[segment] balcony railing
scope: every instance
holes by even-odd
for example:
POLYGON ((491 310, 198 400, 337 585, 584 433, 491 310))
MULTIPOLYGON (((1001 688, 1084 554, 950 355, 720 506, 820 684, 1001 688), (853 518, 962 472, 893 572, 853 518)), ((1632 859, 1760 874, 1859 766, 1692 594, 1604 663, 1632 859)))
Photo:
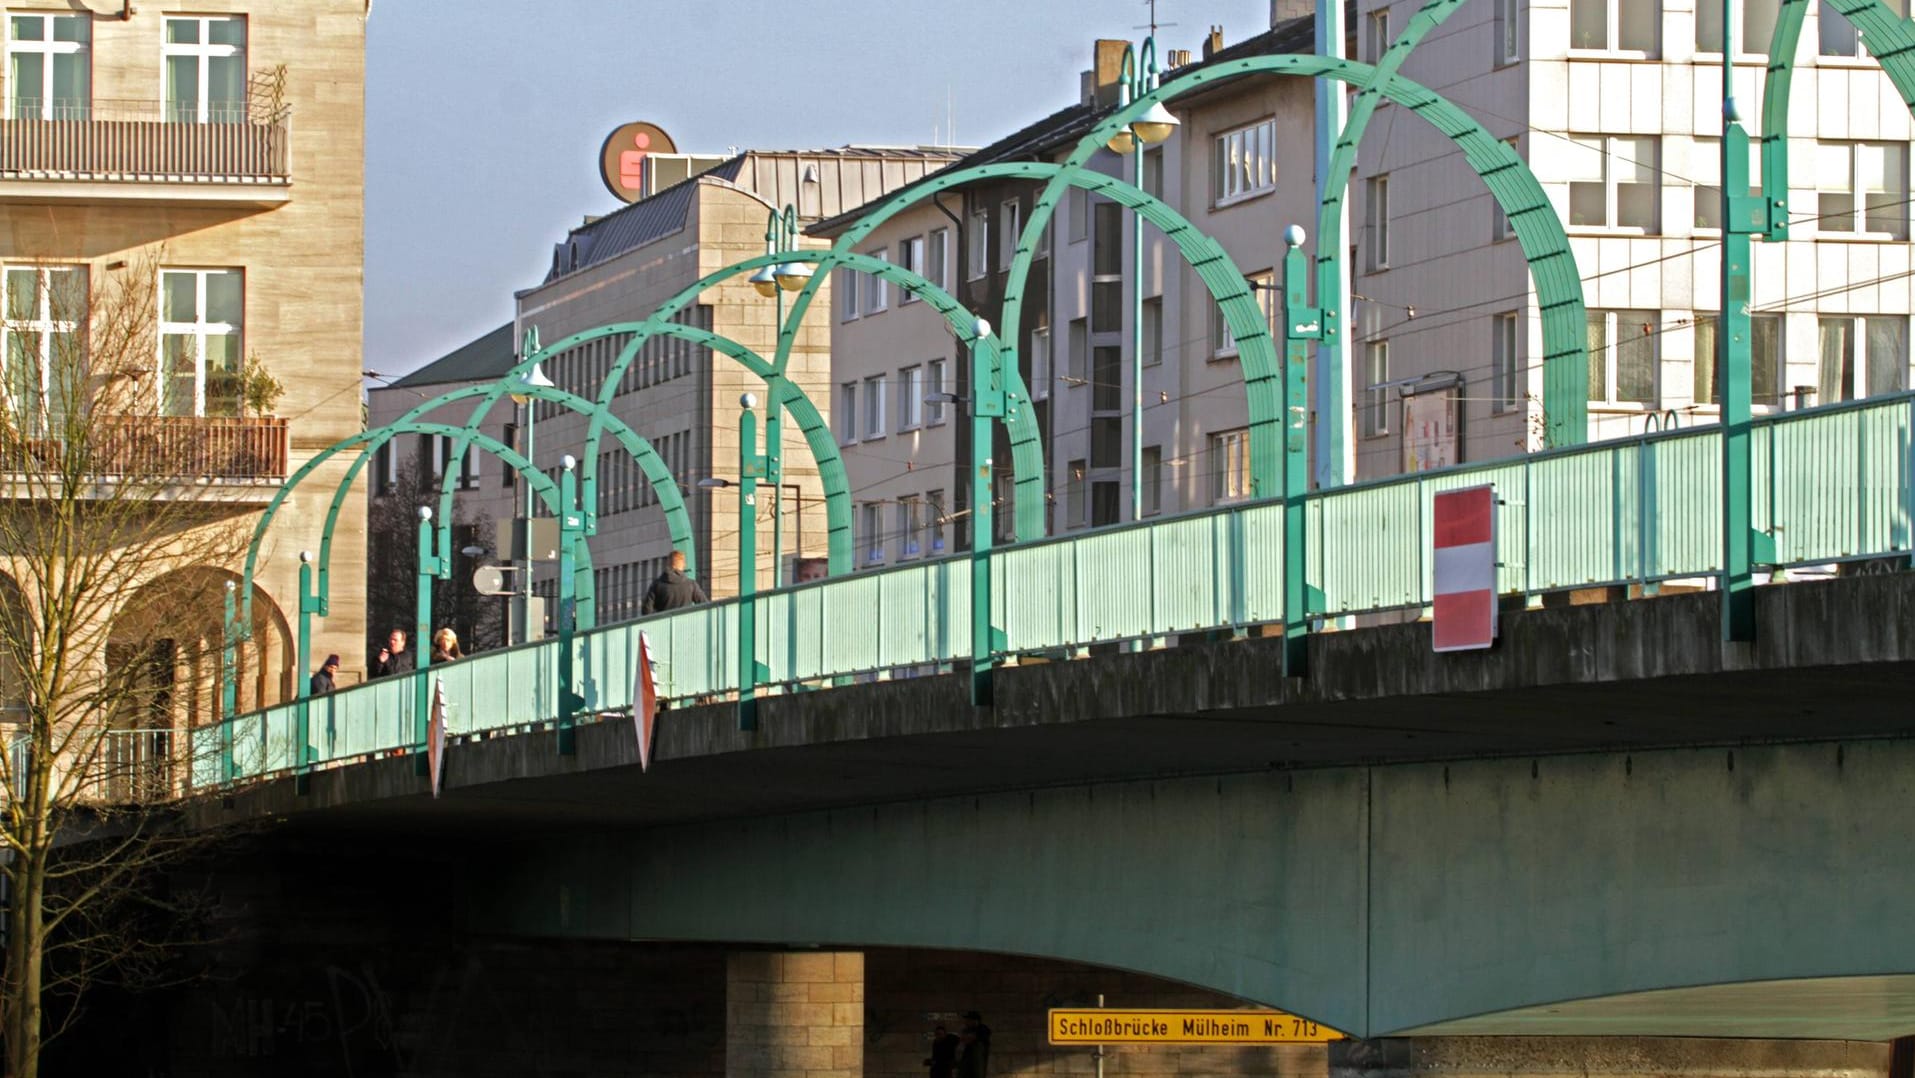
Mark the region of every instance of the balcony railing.
POLYGON ((14 118, 0 119, 0 178, 114 182, 161 181, 211 183, 285 183, 289 178, 289 120, 285 109, 267 112, 239 107, 209 112, 209 123, 158 102, 102 101, 41 108, 38 102, 15 100, 11 111, 14 118))
MULTIPOLYGON (((261 483, 282 481, 288 473, 289 433, 286 419, 272 417, 262 418, 145 416, 116 416, 97 419, 89 435, 90 471, 104 478, 133 477, 150 481, 193 481, 202 479, 261 483)), ((11 455, 31 454, 35 461, 0 460, 0 469, 15 472, 56 470, 62 466, 60 443, 51 438, 9 440, 11 455)))

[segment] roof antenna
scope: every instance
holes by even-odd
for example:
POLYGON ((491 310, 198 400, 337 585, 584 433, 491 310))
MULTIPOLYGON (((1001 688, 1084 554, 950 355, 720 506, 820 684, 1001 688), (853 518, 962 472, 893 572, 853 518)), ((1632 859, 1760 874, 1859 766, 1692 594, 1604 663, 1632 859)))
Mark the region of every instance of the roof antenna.
POLYGON ((1149 10, 1149 22, 1147 26, 1135 26, 1131 29, 1147 29, 1153 38, 1160 27, 1174 27, 1180 24, 1173 22, 1160 24, 1157 20, 1156 8, 1158 0, 1142 0, 1149 10))

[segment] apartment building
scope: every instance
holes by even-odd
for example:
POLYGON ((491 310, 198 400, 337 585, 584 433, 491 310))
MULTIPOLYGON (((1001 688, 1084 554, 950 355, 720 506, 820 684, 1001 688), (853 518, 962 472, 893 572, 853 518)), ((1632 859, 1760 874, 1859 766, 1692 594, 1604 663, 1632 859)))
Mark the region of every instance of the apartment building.
MULTIPOLYGON (((544 281, 517 294, 516 337, 535 326, 546 343, 609 323, 643 320, 672 295, 726 265, 764 253, 767 214, 788 204, 795 208, 801 227, 891 193, 948 163, 952 154, 925 148, 848 146, 814 151, 750 151, 715 160, 704 171, 572 230, 558 244, 544 281)), ((658 337, 646 343, 621 384, 614 405, 618 415, 656 446, 674 474, 691 512, 699 577, 713 596, 735 593, 738 577, 738 501, 735 489, 699 487, 700 479, 737 479, 740 397, 756 394, 760 423, 769 415, 764 382, 735 361, 687 341, 658 337)), ((664 518, 643 477, 606 439, 598 492, 598 533, 593 542, 599 620, 634 617, 671 548, 664 518)), ((763 489, 758 499, 758 585, 771 586, 776 563, 787 581, 797 560, 826 555, 826 522, 816 463, 795 421, 785 418, 782 442, 783 491, 763 489), (783 549, 768 557, 774 532, 781 532, 783 549)), ((743 274, 708 290, 678 320, 745 345, 768 359, 775 354, 779 301, 758 294, 743 274)), ((838 299, 827 281, 795 341, 786 375, 800 385, 829 423, 834 408, 828 318, 838 299)), ((595 399, 626 337, 591 341, 554 358, 544 371, 561 388, 595 399)), ((536 411, 538 464, 552 472, 562 454, 581 451, 589 420, 542 403, 536 411)), ((543 566, 535 576, 535 591, 555 595, 555 573, 543 566)))
MULTIPOLYGON (((1589 306, 1590 436, 1606 438, 1660 426, 1714 421, 1718 411, 1713 356, 1718 298, 1722 6, 1712 0, 1564 0, 1555 2, 1465 4, 1406 64, 1403 73, 1442 92, 1515 147, 1538 175, 1569 232, 1589 306)), ((1486 191, 1446 138, 1387 103, 1371 123, 1351 190, 1356 263, 1352 333, 1359 475, 1395 473, 1419 460, 1486 459, 1540 447, 1542 343, 1536 296, 1523 255, 1486 191), (1406 433, 1404 387, 1431 376, 1458 385, 1460 432, 1430 447, 1425 423, 1406 433)), ((1795 54, 1786 203, 1793 223, 1789 242, 1754 244, 1754 394, 1758 412, 1862 397, 1909 386, 1909 316, 1915 305, 1908 227, 1910 112, 1847 23, 1824 4, 1810 6, 1795 54)), ((1758 136, 1776 0, 1738 4, 1736 92, 1747 129, 1758 136)), ((1359 46, 1370 59, 1420 5, 1359 2, 1359 46)), ((1752 148, 1751 176, 1760 177, 1760 148, 1752 148)))
MULTIPOLYGON (((297 4, 209 0, 125 3, 13 0, 0 12, 6 60, 0 66, 0 311, 8 416, 39 438, 67 413, 53 365, 63 347, 105 347, 86 335, 106 295, 151 295, 151 366, 133 370, 126 414, 88 416, 125 433, 127 444, 165 445, 212 528, 251 527, 287 477, 321 449, 360 429, 365 0, 310 0, 297 4), (284 387, 277 399, 244 391, 251 371, 266 371, 284 387)), ((338 457, 300 487, 279 515, 259 563, 253 636, 238 656, 241 710, 291 695, 298 672, 289 621, 298 615, 298 552, 318 549, 327 507, 349 461, 338 457)), ((126 589, 105 658, 147 663, 156 700, 169 700, 174 722, 202 723, 218 713, 218 623, 179 625, 146 588, 126 589), (165 626, 164 640, 140 635, 142 655, 116 652, 119 625, 139 621, 165 626)), ((336 580, 328 617, 315 620, 314 654, 344 657, 343 683, 360 677, 367 645, 357 583, 363 576, 363 504, 353 497, 339 519, 330 567, 336 580)), ((204 584, 216 593, 239 569, 204 584)))

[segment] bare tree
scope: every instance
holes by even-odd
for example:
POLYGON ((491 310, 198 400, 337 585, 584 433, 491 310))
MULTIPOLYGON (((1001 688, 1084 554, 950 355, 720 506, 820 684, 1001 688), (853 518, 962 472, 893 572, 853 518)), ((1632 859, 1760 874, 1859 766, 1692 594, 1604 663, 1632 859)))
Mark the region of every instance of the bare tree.
POLYGON ((169 809, 198 753, 218 743, 208 723, 220 716, 226 594, 246 538, 245 508, 222 501, 223 484, 283 469, 281 441, 238 417, 243 370, 235 340, 229 356, 202 337, 159 340, 157 260, 145 259, 93 282, 84 268, 48 264, 8 268, 4 292, 4 392, 0 394, 0 735, 6 745, 0 760, 0 880, 6 887, 4 971, 0 973, 0 1025, 9 1076, 36 1076, 44 1045, 72 1024, 82 992, 99 978, 138 979, 159 969, 184 922, 153 881, 198 841, 173 827, 169 809))
MULTIPOLYGON (((412 629, 417 618, 418 507, 438 505, 440 484, 429 472, 426 454, 414 453, 400 462, 391 488, 373 496, 367 519, 367 617, 374 637, 368 648, 377 651, 390 628, 412 629)), ((493 525, 490 515, 458 506, 454 520, 451 578, 434 584, 432 626, 453 628, 467 653, 503 646, 505 629, 504 599, 478 595, 470 579, 483 560, 463 554, 464 547, 489 545, 493 525)), ((418 641, 416 648, 429 648, 429 641, 418 641)), ((397 452, 397 440, 387 450, 397 452)))

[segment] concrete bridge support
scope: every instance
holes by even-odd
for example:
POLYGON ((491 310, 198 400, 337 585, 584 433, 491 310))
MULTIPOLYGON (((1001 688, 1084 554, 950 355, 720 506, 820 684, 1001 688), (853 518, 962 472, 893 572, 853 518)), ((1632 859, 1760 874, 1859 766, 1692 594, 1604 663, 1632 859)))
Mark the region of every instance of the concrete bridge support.
POLYGON ((727 957, 727 980, 725 1078, 861 1078, 863 1071, 865 996, 865 956, 858 951, 738 951, 727 957))

